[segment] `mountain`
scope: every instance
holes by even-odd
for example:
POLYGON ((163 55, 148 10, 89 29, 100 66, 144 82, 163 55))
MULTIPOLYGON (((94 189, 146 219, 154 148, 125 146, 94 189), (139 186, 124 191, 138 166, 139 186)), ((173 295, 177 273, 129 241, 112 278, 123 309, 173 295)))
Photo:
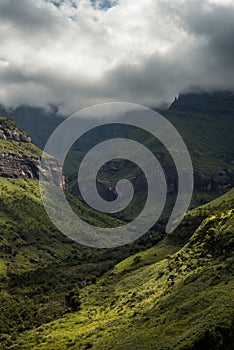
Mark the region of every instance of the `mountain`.
POLYGON ((157 245, 146 251, 132 256, 118 264, 92 285, 84 287, 80 293, 80 299, 81 305, 79 311, 65 315, 60 319, 24 333, 16 339, 9 339, 5 344, 4 349, 68 349, 125 350, 131 349, 184 350, 232 350, 234 342, 234 276, 233 272, 234 254, 234 191, 232 190, 223 196, 208 204, 193 210, 188 213, 185 221, 186 225, 157 245), (185 239, 186 243, 181 248, 181 243, 185 239))
POLYGON ((197 93, 182 95, 172 104, 169 110, 166 114, 168 118, 175 126, 181 134, 185 141, 191 154, 195 170, 209 174, 214 175, 219 167, 232 167, 234 150, 233 140, 234 120, 234 93, 197 93))
MULTIPOLYGON (((47 216, 41 200, 38 181, 39 161, 41 150, 32 143, 28 135, 17 127, 12 120, 0 117, 0 186, 1 190, 0 207, 0 306, 1 310, 0 327, 0 341, 10 336, 14 337, 23 329, 29 329, 60 317, 71 310, 70 304, 66 302, 66 294, 78 285, 80 288, 86 284, 93 283, 97 277, 110 268, 117 261, 140 249, 137 245, 126 248, 107 251, 99 249, 93 249, 82 246, 72 241, 60 233, 47 216)), ((67 194, 69 202, 76 213, 84 220, 94 225, 104 227, 109 226, 113 227, 121 223, 103 214, 96 212, 71 196, 67 194)), ((56 176, 56 170, 59 164, 50 156, 51 166, 56 176)), ((58 180, 57 185, 62 186, 62 182, 58 180)), ((45 177, 45 182, 51 179, 45 177)))
POLYGON ((47 110, 40 108, 26 106, 22 106, 15 108, 8 109, 1 105, 0 106, 0 115, 7 117, 14 121, 18 126, 28 134, 29 134, 34 144, 36 144, 39 148, 43 149, 50 135, 63 120, 64 118, 60 116, 56 107, 51 106, 50 110, 47 110))
MULTIPOLYGON (((167 111, 160 111, 176 128, 184 140, 190 153, 194 169, 194 175, 195 189, 191 204, 191 208, 210 201, 234 186, 234 145, 233 141, 234 119, 234 95, 230 93, 192 93, 185 95, 180 95, 167 111)), ((106 199, 115 197, 115 184, 118 179, 127 178, 133 182, 136 196, 130 206, 117 216, 124 220, 131 220, 136 216, 147 191, 147 185, 140 169, 123 160, 108 162, 98 173, 98 189, 106 199)), ((120 136, 136 140, 151 150, 159 160, 165 171, 168 188, 168 201, 163 217, 168 217, 172 206, 175 201, 178 185, 177 172, 167 150, 151 135, 139 129, 134 128, 122 130, 125 134, 120 136)), ((82 154, 81 141, 68 155, 65 169, 68 179, 68 185, 72 194, 82 199, 77 182, 77 169, 86 150, 82 154)), ((115 136, 116 129, 113 124, 107 133, 107 127, 99 129, 99 133, 91 132, 87 134, 85 145, 88 149, 87 140, 91 149, 95 140, 99 142, 115 136)))
MULTIPOLYGON (((1 149, 0 158, 0 176, 7 178, 18 178, 39 180, 39 175, 41 150, 31 142, 31 138, 26 133, 19 129, 13 121, 0 116, 0 151, 1 149)), ((52 176, 57 185, 62 187, 65 186, 65 178, 59 179, 59 173, 60 165, 56 159, 48 156, 48 168, 43 171, 44 180, 49 181, 52 176)))
POLYGON ((196 91, 198 92, 193 92, 185 94, 181 94, 175 100, 170 107, 170 110, 174 111, 176 110, 180 112, 184 112, 188 114, 194 113, 205 114, 212 114, 218 116, 222 115, 226 115, 232 116, 234 107, 234 92, 228 91, 218 92, 214 92, 210 93, 201 91, 196 91))
MULTIPOLYGON (((233 220, 234 204, 233 177, 233 111, 231 99, 225 107, 224 96, 213 98, 211 94, 190 96, 181 95, 164 115, 175 125, 189 147, 195 168, 196 179, 201 179, 201 187, 196 187, 192 204, 194 209, 190 210, 179 227, 171 234, 165 235, 164 224, 173 205, 176 194, 176 177, 166 150, 148 135, 136 129, 123 130, 123 134, 140 141, 152 150, 169 173, 168 179, 172 186, 168 194, 168 206, 159 224, 147 235, 127 246, 109 250, 88 248, 71 241, 54 227, 43 208, 38 185, 38 173, 41 150, 31 142, 30 137, 8 118, 0 118, 0 183, 1 187, 0 236, 0 348, 5 349, 96 349, 116 349, 219 350, 232 350, 234 329, 233 303, 234 277, 233 272, 234 224, 233 220), (211 109, 210 98, 214 101, 211 109), (190 109, 186 107, 189 102, 190 109)), ((137 190, 133 205, 144 199, 145 191, 142 175, 132 166, 122 161, 108 163, 98 175, 103 196, 107 196, 105 179, 115 181, 124 174, 133 181, 137 190)), ((90 209, 81 201, 66 193, 73 210, 84 220, 94 225, 113 227, 123 223, 119 220, 90 209)), ((65 169, 71 177, 70 188, 71 192, 77 154, 81 159, 90 146, 109 136, 119 134, 119 130, 105 130, 100 133, 93 132, 92 137, 74 146, 65 169)), ((55 172, 60 165, 51 157, 51 166, 55 172)), ((28 118, 26 123, 32 130, 37 126, 28 118)), ((134 216, 137 212, 130 208, 128 217, 134 216)), ((64 179, 58 179, 57 186, 64 186, 64 179)), ((44 122, 39 127, 45 130, 44 122)), ((45 176, 46 182, 51 180, 45 176)), ((42 133, 43 139, 47 133, 42 133)), ((120 218, 125 220, 127 215, 120 218)))
MULTIPOLYGON (((195 187, 194 193, 191 204, 192 208, 207 202, 219 196, 234 185, 234 145, 233 141, 234 119, 234 94, 230 92, 205 93, 200 91, 181 95, 173 103, 168 110, 160 111, 176 128, 183 138, 189 150, 193 162, 195 187)), ((168 188, 168 197, 167 204, 161 219, 165 221, 169 216, 175 202, 177 190, 177 173, 174 165, 166 149, 150 135, 137 129, 127 128, 121 128, 115 125, 107 127, 101 127, 89 132, 78 141, 69 152, 65 163, 64 172, 66 176, 69 191, 80 200, 82 200, 77 182, 77 170, 82 159, 89 149, 100 142, 113 137, 126 137, 140 142, 150 149, 157 157, 165 170, 168 188)), ((117 180, 126 177, 133 182, 135 192, 134 199, 127 209, 114 216, 125 221, 131 221, 141 210, 146 198, 147 186, 144 176, 138 168, 125 161, 114 161, 105 165, 98 174, 97 185, 99 191, 105 199, 112 200, 116 197, 115 186, 117 180)), ((19 126, 29 133, 33 141, 38 147, 43 147, 51 133, 63 120, 55 106, 46 111, 42 109, 22 106, 14 110, 7 110, 1 107, 0 112, 13 118, 19 126)), ((89 121, 83 121, 87 126, 89 121)))

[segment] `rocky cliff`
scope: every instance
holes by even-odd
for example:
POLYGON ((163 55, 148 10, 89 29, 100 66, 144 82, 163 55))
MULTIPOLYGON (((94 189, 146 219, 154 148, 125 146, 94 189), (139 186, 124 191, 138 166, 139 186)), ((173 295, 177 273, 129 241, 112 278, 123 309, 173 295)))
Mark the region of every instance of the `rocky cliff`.
MULTIPOLYGON (((40 159, 41 150, 31 143, 31 138, 18 128, 14 122, 7 118, 0 117, 0 177, 11 178, 39 179, 40 159)), ((48 159, 48 165, 47 169, 43 169, 43 179, 46 181, 52 182, 61 187, 65 187, 65 179, 60 177, 60 164, 56 159, 52 157, 48 159)))

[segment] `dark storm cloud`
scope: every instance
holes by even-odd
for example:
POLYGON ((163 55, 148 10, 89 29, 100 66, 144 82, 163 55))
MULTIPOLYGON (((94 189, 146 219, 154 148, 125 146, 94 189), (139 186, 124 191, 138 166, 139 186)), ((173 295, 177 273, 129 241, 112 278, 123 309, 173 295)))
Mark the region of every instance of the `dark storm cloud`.
POLYGON ((193 0, 181 8, 181 13, 179 13, 184 24, 188 31, 192 34, 205 37, 208 41, 204 54, 210 56, 214 55, 220 62, 220 64, 226 64, 234 66, 234 6, 223 6, 219 4, 213 4, 212 7, 207 7, 205 1, 193 0))
POLYGON ((107 85, 112 85, 109 94, 120 96, 123 99, 130 98, 136 100, 143 100, 146 104, 154 105, 154 101, 169 101, 180 92, 185 92, 198 87, 205 90, 230 89, 234 89, 234 6, 223 6, 219 4, 209 4, 204 1, 197 0, 195 1, 188 1, 179 6, 168 6, 167 9, 171 15, 176 15, 178 23, 186 31, 188 40, 195 40, 195 44, 190 46, 185 42, 171 50, 168 56, 152 55, 141 64, 136 66, 122 65, 118 67, 107 75, 107 85))
POLYGON ((197 87, 207 90, 234 89, 234 7, 232 3, 226 4, 227 0, 161 0, 156 2, 152 0, 141 1, 121 0, 109 9, 94 8, 89 0, 63 0, 56 7, 51 1, 39 0, 34 1, 28 0, 0 0, 0 42, 1 46, 0 59, 0 102, 10 106, 24 103, 45 106, 51 103, 64 105, 64 113, 72 112, 78 108, 97 103, 120 100, 145 104, 152 106, 171 101, 181 92, 197 87))
POLYGON ((27 35, 31 35, 32 33, 36 33, 46 30, 48 34, 52 30, 56 30, 58 27, 53 15, 49 12, 47 8, 40 7, 35 5, 34 1, 30 0, 0 0, 0 19, 2 23, 7 23, 9 27, 14 28, 18 30, 24 31, 27 35))

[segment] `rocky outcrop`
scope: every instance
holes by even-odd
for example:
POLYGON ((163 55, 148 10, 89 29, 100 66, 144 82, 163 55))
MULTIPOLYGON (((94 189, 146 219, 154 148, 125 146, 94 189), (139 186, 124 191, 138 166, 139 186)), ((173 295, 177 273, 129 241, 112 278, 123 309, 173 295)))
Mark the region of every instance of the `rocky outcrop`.
POLYGON ((17 128, 16 127, 14 123, 9 120, 4 118, 0 118, 0 140, 9 140, 21 142, 31 142, 31 138, 17 128))
POLYGON ((176 97, 170 108, 171 111, 177 111, 186 113, 188 116, 194 113, 199 113, 213 115, 217 116, 228 115, 233 116, 234 100, 234 91, 211 92, 207 92, 200 90, 188 93, 180 94, 177 99, 176 97))
MULTIPOLYGON (((65 176, 61 176, 61 165, 57 159, 51 157, 46 160, 46 165, 43 166, 43 168, 40 168, 40 160, 37 169, 37 179, 39 174, 39 168, 40 170, 40 175, 41 175, 40 179, 54 184, 59 187, 63 188, 65 191, 67 188, 67 184, 65 176)), ((44 161, 43 164, 45 163, 44 161)))
MULTIPOLYGON (((194 174, 194 187, 198 190, 204 192, 214 192, 223 191, 232 187, 233 187, 233 172, 229 169, 219 170, 214 176, 197 173, 194 174)), ((102 182, 99 180, 97 180, 96 184, 100 196, 109 201, 116 199, 116 191, 115 187, 110 187, 106 182, 102 182)), ((178 190, 178 178, 177 174, 175 170, 171 169, 172 170, 166 171, 166 175, 167 187, 168 193, 176 193, 178 190)), ((132 184, 134 188, 135 193, 138 193, 147 191, 147 183, 145 178, 142 174, 131 179, 132 184)), ((76 184, 72 189, 72 193, 78 198, 82 200, 78 185, 76 184)), ((84 186, 87 190, 88 196, 91 201, 92 197, 92 191, 88 191, 89 186, 87 182, 84 186)))
POLYGON ((201 191, 204 191, 209 192, 223 190, 231 188, 233 185, 233 173, 231 169, 224 169, 219 171, 214 175, 213 176, 204 174, 196 173, 194 174, 194 178, 195 188, 201 191))
POLYGON ((16 154, 9 152, 4 151, 0 151, 0 176, 2 177, 13 178, 23 178, 34 179, 38 178, 38 172, 39 160, 30 156, 25 155, 21 154, 16 154))
MULTIPOLYGON (((0 176, 7 178, 15 178, 32 179, 39 180, 40 159, 38 158, 22 154, 17 154, 0 150, 0 176)), ((60 187, 66 188, 66 182, 64 177, 60 178, 61 170, 61 166, 55 158, 52 158, 47 161, 47 167, 41 172, 43 180, 53 183, 60 187)))
MULTIPOLYGON (((12 149, 12 141, 19 143, 31 143, 31 138, 19 129, 17 127, 15 123, 9 119, 0 117, 0 176, 7 178, 15 178, 32 179, 39 180, 40 162, 40 158, 34 155, 30 155, 25 153, 15 143, 12 149), (1 140, 5 141, 7 142, 2 142, 1 140)), ((58 160, 52 157, 48 158, 46 164, 48 165, 41 172, 43 180, 54 183, 56 185, 65 189, 66 189, 66 181, 64 177, 61 177, 61 166, 58 160)))
MULTIPOLYGON (((225 190, 233 187, 233 179, 234 175, 231 169, 223 169, 218 171, 213 175, 209 175, 195 172, 194 177, 194 188, 200 191, 211 192, 215 192, 225 190)), ((177 174, 175 170, 172 169, 165 172, 166 174, 167 188, 169 193, 177 192, 178 188, 178 178, 177 174)), ((145 183, 140 176, 133 179, 133 183, 135 191, 138 192, 144 191, 145 187, 145 183)))
POLYGON ((10 131, 6 133, 5 131, 0 128, 0 139, 7 140, 12 140, 20 142, 31 142, 31 138, 23 134, 21 134, 17 131, 16 130, 10 131))

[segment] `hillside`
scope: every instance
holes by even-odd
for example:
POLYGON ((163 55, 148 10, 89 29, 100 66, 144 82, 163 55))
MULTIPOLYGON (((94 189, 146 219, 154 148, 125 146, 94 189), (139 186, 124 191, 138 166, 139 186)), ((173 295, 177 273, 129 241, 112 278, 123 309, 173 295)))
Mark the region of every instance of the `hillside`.
MULTIPOLYGON (((180 95, 168 110, 160 111, 176 128, 184 140, 190 153, 194 169, 194 176, 195 190, 190 208, 196 207, 217 197, 232 187, 234 183, 234 145, 233 141, 234 119, 234 98, 232 93, 213 93, 209 94, 199 93, 180 95)), ((164 215, 165 218, 169 216, 170 210, 175 200, 177 188, 177 173, 173 162, 166 148, 149 134, 136 128, 124 128, 120 130, 115 124, 108 127, 103 127, 88 133, 81 141, 76 143, 68 155, 65 166, 65 171, 68 178, 69 191, 76 196, 81 199, 80 193, 77 184, 77 177, 76 172, 83 156, 94 144, 116 136, 129 138, 138 141, 143 144, 155 154, 166 172, 169 197, 164 215)), ((115 196, 115 184, 117 180, 126 177, 132 181, 136 195, 132 204, 118 216, 127 221, 135 217, 141 204, 145 199, 145 194, 147 186, 141 170, 126 161, 119 160, 107 163, 100 171, 98 175, 98 188, 104 197, 111 198, 115 196)))
MULTIPOLYGON (((85 248, 70 240, 59 232, 52 224, 45 211, 41 201, 38 183, 36 180, 14 179, 8 179, 0 178, 1 194, 0 237, 0 282, 1 290, 0 294, 1 308, 0 333, 7 334, 15 330, 23 323, 26 328, 34 326, 55 318, 67 311, 64 296, 76 284, 83 285, 108 269, 119 256, 120 252, 113 252, 112 256, 96 249, 85 248)), ((114 220, 86 209, 83 204, 71 198, 70 200, 75 210, 84 219, 95 225, 115 225, 114 220)))
POLYGON ((181 95, 171 106, 166 115, 179 131, 183 137, 191 154, 194 165, 195 171, 201 172, 205 175, 218 175, 218 169, 233 168, 233 160, 234 148, 233 141, 234 119, 234 93, 222 92, 224 93, 193 93, 185 95, 181 95))
MULTIPOLYGON (((8 119, 0 117, 0 124, 0 175, 0 303, 1 307, 0 330, 0 340, 18 332, 23 328, 29 329, 57 318, 71 310, 65 299, 66 294, 78 284, 81 288, 85 285, 90 283, 110 268, 117 261, 134 251, 134 246, 128 249, 109 251, 87 248, 80 245, 70 240, 56 229, 46 214, 41 200, 38 181, 39 157, 42 151, 34 145, 26 134, 17 127, 15 123, 8 119)), ((94 225, 105 227, 108 226, 115 227, 119 222, 101 213, 95 212, 68 194, 68 199, 74 210, 82 219, 94 225)), ((56 173, 57 164, 51 157, 51 165, 56 173)), ((58 180, 58 186, 62 185, 58 180)))
MULTIPOLYGON (((143 250, 161 240, 162 235, 151 233, 151 241, 147 236, 128 246, 111 250, 87 248, 72 241, 60 233, 47 216, 41 200, 38 181, 39 161, 41 150, 33 144, 27 134, 18 128, 12 120, 0 117, 0 126, 0 191, 0 306, 1 310, 0 325, 0 341, 18 336, 25 329, 30 329, 61 317, 72 310, 75 306, 66 300, 66 296, 78 287, 82 288, 86 285, 95 283, 96 279, 112 267, 115 263, 136 252, 143 250)), ((122 223, 106 215, 94 211, 67 193, 67 198, 73 209, 83 220, 95 226, 108 227, 114 227, 122 223)), ((50 156, 50 163, 55 176, 58 165, 50 156)), ((62 186, 61 179, 56 184, 62 186)))
MULTIPOLYGON (((233 219, 234 205, 234 190, 229 190, 233 182, 232 161, 232 123, 227 129, 228 121, 233 120, 231 113, 225 116, 200 114, 196 111, 192 117, 174 107, 168 113, 168 117, 187 138, 194 163, 204 165, 204 172, 196 171, 202 176, 202 187, 195 190, 192 206, 197 207, 189 211, 177 230, 166 237, 163 228, 176 195, 173 191, 168 194, 168 208, 155 230, 130 245, 111 250, 87 248, 71 241, 57 230, 46 215, 39 193, 38 174, 41 150, 32 143, 30 137, 10 119, 0 117, 0 183, 1 189, 0 236, 0 303, 1 307, 0 330, 1 349, 92 349, 113 349, 212 350, 232 350, 234 327, 233 303, 234 277, 233 273, 234 223, 233 219), (200 126, 212 126, 212 133, 207 136, 207 129, 200 126), (200 207, 196 204, 210 202, 200 207)), ((96 226, 113 227, 122 223, 114 218, 94 211, 68 193, 67 197, 73 209, 82 219, 96 226)), ((144 189, 134 167, 128 167, 124 162, 116 163, 111 172, 112 164, 107 165, 100 174, 102 195, 106 195, 104 184, 105 178, 115 180, 129 170, 139 190, 132 204, 144 199, 144 189)), ((136 139, 143 140, 148 147, 158 154, 163 165, 169 169, 169 158, 163 149, 148 136, 136 130, 122 130, 136 139)), ((104 130, 98 137, 98 141, 108 136, 108 130, 104 130)), ((56 177, 56 169, 60 165, 50 158, 56 177)), ((94 136, 84 144, 86 148, 96 140, 94 136)), ((82 157, 84 150, 78 148, 73 151, 82 157)), ((68 168, 72 173, 74 164, 68 160, 68 168)), ((58 179, 57 186, 64 186, 63 179, 58 179)), ((130 216, 136 213, 129 208, 130 216)))
MULTIPOLYGON (((234 152, 233 143, 234 117, 233 119, 234 107, 234 97, 233 93, 227 92, 205 93, 201 91, 200 92, 184 94, 174 101, 168 110, 159 111, 167 117, 178 130, 184 139, 189 150, 190 150, 196 173, 200 173, 208 178, 217 177, 219 172, 229 168, 233 170, 233 156, 234 152)), ((6 110, 4 106, 0 106, 0 114, 11 118, 24 130, 30 135, 34 143, 39 147, 43 147, 52 131, 62 122, 63 118, 59 115, 57 107, 51 107, 51 111, 47 111, 37 108, 22 106, 14 110, 6 110)), ((85 152, 91 147, 103 139, 129 134, 129 128, 108 128, 104 127, 96 131, 91 132, 73 147, 76 151, 85 152)), ((154 143, 151 137, 138 132, 131 132, 129 136, 141 140, 145 140, 145 144, 150 147, 157 148, 159 147, 158 143, 154 143)), ((72 172, 73 166, 77 170, 75 159, 79 162, 80 158, 79 154, 70 153, 71 160, 70 167, 72 172)), ((161 147, 162 156, 166 153, 161 147)), ((83 121, 85 124, 89 121, 83 121)))
POLYGON ((1 151, 10 152, 17 154, 21 153, 25 155, 28 155, 32 157, 39 157, 41 153, 41 150, 31 142, 31 138, 23 131, 10 119, 4 117, 0 117, 0 145, 1 151))
MULTIPOLYGON (((233 135, 234 125, 234 100, 233 93, 228 92, 206 93, 200 91, 179 96, 168 110, 160 111, 177 129, 183 138, 190 152, 195 172, 195 189, 191 205, 192 208, 207 202, 219 196, 234 185, 233 135)), ((86 152, 95 145, 100 142, 113 137, 127 137, 139 141, 154 152, 167 173, 168 195, 167 206, 163 214, 164 220, 168 217, 175 201, 177 186, 177 174, 173 163, 166 150, 148 134, 140 131, 111 125, 113 126, 99 128, 89 132, 77 142, 69 153, 66 161, 64 170, 68 180, 69 191, 78 198, 82 200, 77 183, 77 170, 81 160, 86 152)), ((141 203, 145 201, 146 184, 139 169, 126 162, 120 161, 107 164, 99 173, 98 188, 103 197, 109 200, 115 198, 115 186, 116 180, 127 176, 133 183, 136 195, 132 204, 124 212, 120 213, 117 217, 127 221, 132 220, 137 214, 141 208, 141 203)), ((50 111, 24 106, 19 107, 15 110, 7 110, 2 106, 0 110, 4 115, 9 116, 15 120, 19 126, 29 133, 33 140, 38 146, 43 147, 52 132, 63 120, 54 106, 50 111)), ((88 121, 84 120, 82 122, 88 125, 88 121)))
POLYGON ((22 106, 15 109, 7 109, 0 105, 0 115, 7 117, 11 119, 23 130, 32 138, 33 143, 37 145, 39 148, 43 149, 45 145, 48 138, 53 131, 63 120, 61 116, 57 114, 57 108, 51 106, 51 110, 45 110, 41 108, 35 108, 27 106, 22 106))
POLYGON ((233 272, 234 252, 234 190, 206 206, 204 206, 188 213, 187 219, 193 222, 202 210, 205 217, 201 222, 186 244, 181 248, 175 247, 172 236, 167 238, 157 246, 147 251, 138 254, 120 263, 93 285, 83 288, 81 292, 81 307, 80 311, 65 316, 59 320, 22 334, 16 341, 10 340, 6 343, 7 349, 92 349, 119 349, 126 350, 135 349, 208 350, 233 350, 234 318, 234 276, 233 272))

